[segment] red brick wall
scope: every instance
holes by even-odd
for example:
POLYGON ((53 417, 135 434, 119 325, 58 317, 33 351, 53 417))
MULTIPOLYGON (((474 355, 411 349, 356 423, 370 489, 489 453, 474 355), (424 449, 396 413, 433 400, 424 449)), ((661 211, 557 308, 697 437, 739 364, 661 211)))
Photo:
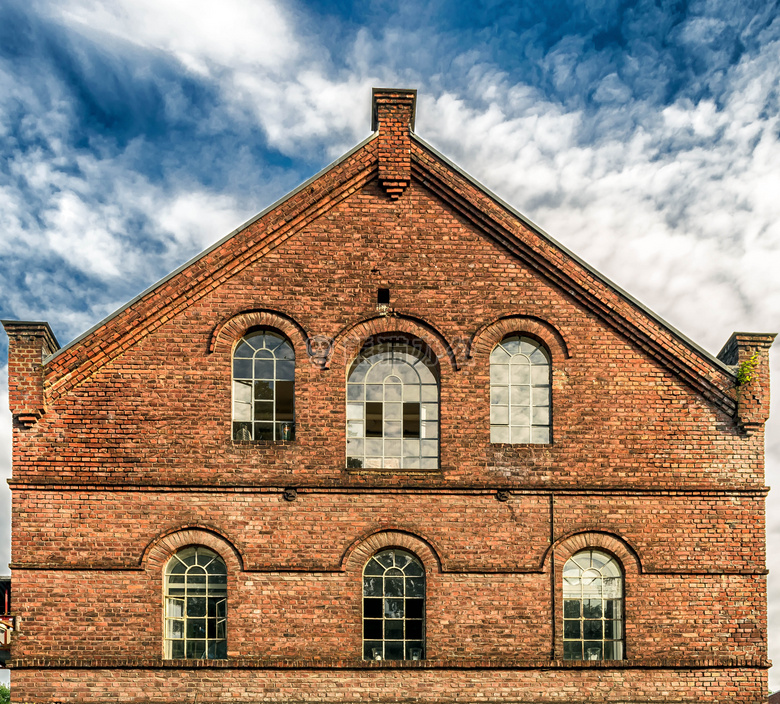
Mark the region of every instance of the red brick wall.
MULTIPOLYGON (((759 425, 746 434, 723 403, 703 395, 576 295, 525 264, 414 180, 395 202, 371 178, 374 145, 369 145, 293 199, 314 209, 304 217, 287 204, 186 271, 192 286, 183 298, 169 281, 104 328, 101 344, 68 349, 46 367, 47 412, 34 425, 14 428, 13 542, 15 609, 19 619, 12 692, 18 702, 346 701, 527 702, 758 702, 766 699, 763 433, 759 425), (418 335, 438 354, 441 377, 441 472, 415 474, 345 471, 345 377, 353 354, 371 332, 396 330, 418 335), (162 660, 162 563, 179 529, 185 542, 200 534, 229 560, 229 666, 207 663, 180 670, 162 660), (427 555, 427 665, 363 663, 360 659, 360 558, 386 530, 427 555), (571 537, 612 545, 626 568, 626 661, 618 666, 560 662, 559 556, 571 537), (231 439, 231 338, 259 314, 278 321, 297 349, 296 440, 277 444, 235 444, 231 439), (549 346, 553 362, 553 443, 549 445, 490 445, 488 341, 508 328, 538 336, 549 346), (306 342, 317 335, 336 340, 326 364, 309 359, 306 342), (390 287, 392 316, 377 315, 376 292, 390 287), (279 228, 272 241, 260 239, 272 220, 279 228), (298 488, 296 501, 283 500, 284 487, 298 488), (203 272, 221 261, 225 267, 210 278, 203 272), (511 491, 508 502, 497 501, 496 488, 511 491)), ((701 374, 723 380, 725 372, 700 359, 701 374)))

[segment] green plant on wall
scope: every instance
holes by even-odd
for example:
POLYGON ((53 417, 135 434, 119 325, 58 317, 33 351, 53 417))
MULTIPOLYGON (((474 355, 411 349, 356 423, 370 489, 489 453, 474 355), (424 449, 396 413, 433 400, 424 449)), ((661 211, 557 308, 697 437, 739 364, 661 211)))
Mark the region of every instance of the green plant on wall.
POLYGON ((757 365, 758 365, 758 352, 754 352, 752 356, 741 363, 738 368, 737 373, 737 383, 741 386, 749 383, 754 379, 757 365))
POLYGON ((10 689, 8 686, 0 684, 0 704, 10 704, 10 689))

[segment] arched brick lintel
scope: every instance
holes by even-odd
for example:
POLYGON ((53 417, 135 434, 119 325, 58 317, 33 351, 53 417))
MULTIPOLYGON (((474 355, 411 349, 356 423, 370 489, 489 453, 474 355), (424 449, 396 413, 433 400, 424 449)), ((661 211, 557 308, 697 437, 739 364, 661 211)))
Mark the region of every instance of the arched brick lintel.
POLYGON ((427 321, 414 317, 397 313, 392 315, 381 315, 360 321, 344 328, 337 334, 326 366, 330 368, 333 355, 337 353, 342 356, 346 364, 356 356, 367 339, 376 335, 391 333, 403 333, 421 339, 430 349, 441 365, 446 359, 454 370, 458 370, 458 364, 454 350, 443 334, 427 321))
POLYGON ((484 325, 476 331, 469 346, 468 357, 473 358, 489 355, 497 344, 509 334, 526 334, 537 339, 546 345, 551 354, 553 363, 559 365, 566 359, 570 357, 569 347, 559 330, 549 323, 538 318, 522 315, 513 315, 500 318, 484 325))
POLYGON ((548 571, 550 564, 550 555, 554 555, 555 570, 557 574, 561 574, 566 561, 576 553, 586 549, 597 549, 605 551, 618 559, 622 566, 625 574, 640 574, 644 571, 637 551, 626 539, 619 535, 601 530, 596 529, 581 531, 562 537, 549 547, 543 558, 543 564, 548 571))
POLYGON ((146 570, 161 571, 169 558, 177 551, 189 546, 197 545, 210 548, 220 555, 225 562, 229 572, 234 574, 244 570, 243 556, 232 540, 211 527, 196 525, 190 525, 176 528, 159 535, 148 544, 141 559, 141 564, 146 570))
POLYGON ((209 343, 208 353, 219 352, 230 352, 235 344, 250 328, 261 327, 274 328, 286 336, 292 343, 295 350, 296 358, 302 360, 308 357, 308 336, 303 327, 290 317, 278 312, 269 310, 252 310, 237 313, 222 321, 214 328, 209 343))
POLYGON ((372 555, 386 548, 401 548, 413 553, 421 560, 428 574, 441 572, 441 564, 438 554, 428 541, 410 532, 400 529, 388 529, 384 528, 362 536, 352 543, 342 556, 341 570, 349 574, 361 574, 365 565, 372 555))

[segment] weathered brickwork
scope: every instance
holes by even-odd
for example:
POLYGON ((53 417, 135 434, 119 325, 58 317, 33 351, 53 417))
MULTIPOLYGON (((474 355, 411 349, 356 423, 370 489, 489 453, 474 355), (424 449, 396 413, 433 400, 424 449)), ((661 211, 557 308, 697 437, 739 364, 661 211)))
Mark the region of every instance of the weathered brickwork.
POLYGON ((17 632, 13 653, 13 695, 16 702, 334 702, 762 702, 766 701, 766 597, 763 436, 769 401, 768 354, 774 335, 737 333, 716 359, 698 349, 441 159, 412 133, 415 96, 409 91, 375 91, 375 135, 311 182, 60 353, 46 324, 9 322, 11 407, 14 414, 12 562, 17 632), (373 470, 346 466, 346 382, 352 362, 367 341, 388 336, 419 341, 433 356, 440 389, 440 461, 437 470, 373 470), (193 544, 218 552, 227 566, 227 660, 188 661, 163 659, 163 571, 172 554, 193 544), (232 439, 232 352, 241 336, 257 326, 276 330, 290 341, 296 356, 294 440, 241 443, 232 439), (425 569, 425 658, 420 662, 362 660, 362 570, 368 559, 386 546, 416 554, 425 569), (568 558, 589 547, 614 555, 623 573, 625 648, 622 661, 564 660, 562 571, 568 558), (490 352, 512 332, 538 340, 551 356, 552 440, 549 444, 495 444, 490 439, 490 352), (737 371, 747 362, 751 378, 738 386, 737 371), (378 305, 378 289, 389 289, 389 303, 378 305))

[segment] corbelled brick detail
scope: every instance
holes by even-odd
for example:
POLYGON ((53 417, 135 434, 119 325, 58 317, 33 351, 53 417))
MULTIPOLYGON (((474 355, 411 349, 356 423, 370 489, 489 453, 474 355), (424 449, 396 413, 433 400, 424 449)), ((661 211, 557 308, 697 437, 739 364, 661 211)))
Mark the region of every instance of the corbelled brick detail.
POLYGON ((769 372, 769 351, 776 336, 772 334, 735 332, 718 355, 724 362, 734 366, 738 376, 738 383, 742 379, 736 390, 737 402, 737 412, 740 423, 747 433, 753 433, 762 428, 768 419, 770 407, 769 372))
POLYGON ((392 199, 398 199, 409 185, 411 177, 411 132, 413 131, 416 105, 416 90, 373 89, 373 128, 379 131, 378 160, 378 174, 380 182, 385 190, 392 199))
POLYGON ((36 422, 45 411, 46 405, 44 393, 43 360, 60 348, 48 324, 44 322, 32 322, 4 320, 2 323, 9 339, 8 365, 9 383, 9 407, 16 421, 23 425, 30 425, 36 422))

